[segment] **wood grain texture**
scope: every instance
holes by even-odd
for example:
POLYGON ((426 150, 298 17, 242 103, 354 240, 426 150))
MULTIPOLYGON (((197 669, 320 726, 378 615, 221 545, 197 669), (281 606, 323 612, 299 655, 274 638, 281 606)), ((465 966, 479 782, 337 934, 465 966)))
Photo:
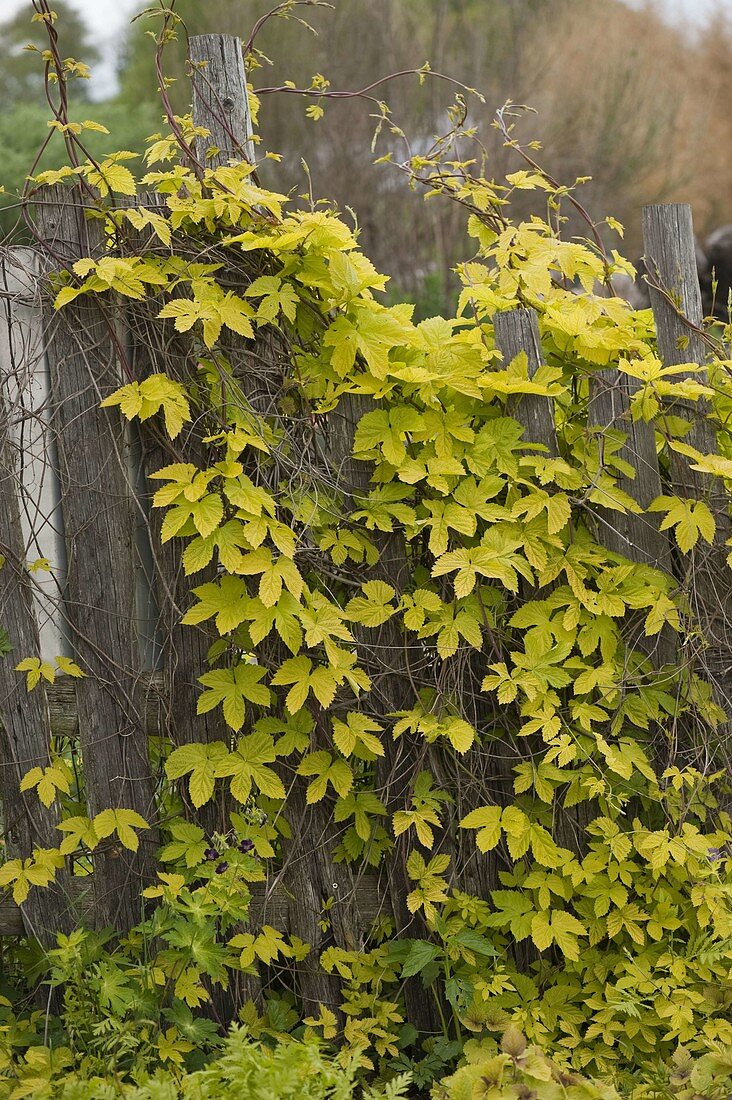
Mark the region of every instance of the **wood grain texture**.
POLYGON ((245 72, 240 39, 231 35, 210 34, 191 37, 189 45, 193 96, 193 115, 196 125, 205 125, 211 136, 197 141, 196 155, 203 164, 210 167, 225 165, 232 159, 254 162, 251 115, 246 87, 245 72))
MULTIPOLYGON (((358 914, 353 910, 353 874, 346 864, 333 862, 333 850, 339 839, 333 836, 331 807, 323 802, 309 805, 306 798, 307 781, 282 763, 277 769, 288 791, 288 815, 292 828, 292 838, 283 845, 283 866, 279 876, 282 890, 296 901, 291 912, 290 931, 311 945, 310 953, 298 968, 298 990, 308 1011, 317 1013, 319 1003, 338 1011, 341 1001, 339 976, 326 973, 319 964, 320 951, 331 942, 343 947, 356 946, 358 914), (332 898, 327 925, 323 925, 324 905, 332 898)), ((212 137, 205 140, 220 150, 205 162, 214 166, 227 163, 231 158, 253 160, 254 150, 240 42, 231 36, 207 35, 193 38, 190 46, 193 77, 193 115, 195 124, 210 130, 212 137)), ((277 414, 283 386, 281 363, 288 361, 289 348, 274 346, 266 331, 249 341, 231 334, 222 341, 222 347, 240 386, 244 401, 261 415, 271 418, 277 414)), ((318 748, 326 735, 327 715, 315 707, 315 738, 318 748)), ((275 465, 271 470, 258 472, 271 479, 274 490, 281 475, 275 465)), ((242 278, 232 269, 230 279, 242 278)), ((282 661, 290 654, 284 653, 277 658, 282 661)))
MULTIPOLYGON (((527 358, 529 379, 533 378, 536 372, 544 363, 536 310, 520 308, 496 313, 493 319, 496 344, 502 355, 506 365, 523 352, 527 358)), ((552 399, 538 395, 523 394, 509 408, 511 415, 524 426, 524 441, 543 444, 549 456, 557 457, 559 453, 552 399)), ((591 815, 590 804, 585 802, 565 810, 556 818, 555 833, 558 843, 580 855, 584 853, 585 831, 591 815)), ((503 789, 506 802, 510 802, 513 790, 513 767, 507 767, 504 761, 503 772, 497 778, 503 789)), ((540 598, 535 588, 522 577, 519 589, 522 602, 540 598)), ((533 946, 527 944, 519 947, 519 957, 525 966, 533 960, 533 946)), ((531 759, 531 752, 526 745, 526 759, 531 759)), ((551 585, 543 594, 551 590, 551 585)))
POLYGON ((688 204, 651 204, 643 208, 644 265, 656 326, 659 353, 664 363, 669 366, 695 362, 703 363, 707 356, 706 347, 697 330, 703 318, 701 294, 697 270, 692 211, 688 204))
MULTIPOLYGON (((21 778, 33 767, 48 767, 51 743, 51 721, 44 679, 30 692, 26 691, 25 675, 13 669, 22 658, 40 656, 40 640, 33 596, 33 581, 26 567, 26 550, 22 534, 18 488, 20 459, 11 429, 10 407, 5 395, 12 364, 4 360, 0 364, 0 554, 4 560, 0 569, 0 620, 12 650, 0 658, 0 793, 2 798, 4 835, 9 858, 28 859, 36 848, 45 849, 59 846, 60 835, 56 828, 59 818, 56 802, 48 809, 41 803, 34 788, 24 794, 20 789, 21 778)), ((36 938, 46 947, 54 944, 56 932, 69 932, 74 923, 68 900, 68 876, 61 870, 53 887, 32 891, 17 915, 20 930, 36 938)), ((11 303, 7 301, 5 323, 12 326, 11 303)), ((4 285, 6 273, 3 268, 0 274, 4 285)))
MULTIPOLYGON (((690 554, 678 560, 676 570, 681 585, 688 597, 692 613, 699 626, 703 645, 696 654, 703 673, 711 682, 717 702, 732 716, 732 625, 729 618, 732 605, 732 574, 726 562, 727 552, 725 545, 731 531, 727 495, 720 480, 691 468, 691 460, 671 449, 669 455, 672 492, 679 497, 704 500, 716 518, 716 534, 712 546, 700 539, 690 554)), ((709 350, 699 331, 703 315, 697 268, 691 207, 684 204, 647 205, 643 212, 645 262, 661 360, 667 367, 687 363, 705 364, 709 350)), ((676 401, 670 410, 690 421, 691 428, 683 440, 703 454, 717 453, 717 446, 714 424, 704 401, 682 403, 676 401)), ((729 744, 732 740, 732 724, 728 721, 721 737, 729 744)), ((690 375, 701 382, 706 382, 706 373, 690 375)), ((722 748, 727 764, 730 755, 722 748)))
MULTIPOLYGON (((703 364, 708 361, 709 351, 699 331, 703 318, 701 294, 697 270, 694 234, 691 207, 686 204, 653 204, 643 208, 644 260, 656 329, 659 356, 667 367, 685 364, 703 364)), ((726 510, 726 498, 722 487, 718 482, 690 469, 688 461, 671 452, 673 482, 684 496, 705 496, 713 493, 720 510, 726 510)), ((704 454, 716 451, 715 431, 705 402, 674 403, 674 411, 691 420, 691 430, 684 440, 704 454)), ((705 383, 707 373, 689 373, 688 376, 705 383)), ((688 377, 682 373, 677 378, 688 377)))
MULTIPOLYGON (((414 707, 417 701, 414 684, 423 680, 426 671, 419 664, 427 659, 421 646, 412 646, 396 615, 375 629, 354 625, 352 629, 358 648, 360 666, 366 668, 371 681, 370 707, 375 717, 388 727, 388 715, 414 707)), ((329 478, 337 488, 344 515, 360 507, 358 501, 371 491, 372 464, 353 457, 354 436, 360 419, 379 406, 371 397, 345 393, 328 417, 320 452, 326 463, 329 478)), ((409 808, 412 786, 419 771, 428 767, 440 782, 442 771, 438 746, 425 746, 420 737, 406 732, 397 741, 387 732, 382 740, 384 755, 376 761, 376 792, 390 815, 409 808)), ((392 532, 372 532, 370 537, 379 555, 374 566, 350 567, 352 580, 357 584, 373 580, 384 581, 394 589, 397 600, 412 584, 412 566, 404 533, 398 528, 392 532)), ((406 899, 413 886, 405 868, 410 846, 406 833, 397 838, 386 865, 384 886, 397 935, 419 938, 427 933, 421 916, 409 912, 406 899)), ((430 1033, 440 1028, 435 998, 426 998, 420 980, 412 978, 405 982, 404 993, 409 1018, 421 1032, 430 1033)), ((444 667, 436 678, 438 688, 444 667)), ((447 833, 445 845, 452 843, 447 833)), ((352 920, 352 930, 360 925, 352 920)))
MULTIPOLYGON (((609 550, 635 562, 674 573, 674 551, 666 533, 660 531, 660 514, 646 511, 651 502, 663 492, 653 426, 647 422, 633 420, 630 411, 631 396, 641 383, 613 368, 596 371, 591 377, 589 385, 588 426, 597 432, 602 462, 603 434, 608 431, 621 432, 626 438, 616 455, 635 469, 635 478, 613 471, 619 487, 644 510, 643 514, 600 508, 597 514, 597 540, 609 550)), ((631 645, 647 655, 657 669, 676 659, 676 635, 670 627, 664 626, 658 634, 649 637, 644 633, 645 612, 628 615, 625 626, 627 639, 631 645)))
MULTIPOLYGON (((525 352, 528 362, 528 372, 530 380, 543 363, 537 315, 533 309, 520 308, 496 313, 493 319, 496 344, 501 352, 506 366, 520 354, 525 352)), ((557 456, 558 450, 551 398, 531 394, 522 394, 509 409, 512 416, 525 427, 525 440, 545 445, 550 456, 557 456)))
MULTIPOLYGON (((155 817, 155 783, 148 759, 135 593, 134 498, 129 477, 128 440, 118 409, 102 410, 99 403, 122 383, 116 338, 108 301, 84 296, 57 313, 49 302, 46 312, 47 340, 51 387, 50 424, 57 443, 67 559, 66 614, 76 659, 87 674, 75 687, 89 816, 109 808, 133 808, 149 822, 155 817)), ((126 930, 140 919, 140 887, 154 877, 157 837, 154 828, 142 832, 138 853, 127 852, 113 837, 95 853, 96 912, 102 924, 126 930)), ((40 191, 35 211, 50 268, 67 267, 81 256, 100 256, 105 246, 100 221, 86 219, 80 190, 59 187, 40 191)))
MULTIPOLYGON (((244 159, 254 164, 253 128, 240 40, 236 36, 212 34, 192 37, 189 44, 193 95, 193 118, 195 125, 209 130, 211 137, 197 142, 197 155, 207 166, 216 167, 244 159)), ((173 621, 167 662, 169 689, 180 688, 180 705, 175 716, 178 737, 182 740, 224 740, 230 736, 219 709, 206 715, 203 723, 196 713, 199 690, 197 679, 207 666, 200 654, 207 647, 206 628, 196 630, 173 621)), ((274 412, 281 392, 280 368, 272 369, 265 338, 260 334, 251 341, 228 331, 219 344, 241 389, 240 401, 263 415, 274 412), (260 362, 267 365, 265 370, 255 368, 260 362)), ((168 547, 163 575, 172 587, 170 594, 179 609, 190 603, 190 580, 186 581, 174 547, 168 547)), ((215 828, 228 831, 230 800, 222 793, 201 811, 200 822, 210 834, 215 828)), ((240 976, 239 985, 245 998, 260 1004, 262 998, 262 987, 258 974, 240 976)), ((200 467, 206 467, 205 445, 192 436, 190 460, 200 467)), ((225 268, 218 277, 241 283, 241 273, 225 268)), ((214 577, 217 568, 213 564, 209 570, 197 576, 196 583, 201 584, 214 577)), ((168 694, 172 704, 176 696, 168 694)))

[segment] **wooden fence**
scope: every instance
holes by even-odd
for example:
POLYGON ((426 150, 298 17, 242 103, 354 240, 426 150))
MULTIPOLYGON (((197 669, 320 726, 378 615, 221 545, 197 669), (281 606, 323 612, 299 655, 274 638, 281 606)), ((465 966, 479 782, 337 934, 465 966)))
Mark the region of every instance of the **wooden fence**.
MULTIPOLYGON (((33 848, 57 845, 56 813, 19 789, 20 777, 33 766, 46 764, 52 736, 79 741, 90 812, 123 805, 151 818, 156 782, 148 761, 147 738, 152 731, 169 734, 175 742, 227 739, 226 728, 214 715, 196 718, 196 678, 204 664, 208 640, 204 634, 178 625, 182 592, 180 564, 171 550, 157 550, 144 475, 165 461, 157 438, 123 428, 117 411, 101 410, 100 401, 120 384, 121 368, 138 379, 151 369, 143 337, 127 324, 121 308, 83 297, 56 315, 49 304, 45 271, 103 251, 99 222, 87 220, 77 191, 47 188, 36 197, 36 224, 45 249, 12 251, 4 258, 1 288, 6 324, 0 348, 0 551, 6 560, 0 575, 0 620, 18 657, 74 653, 90 674, 81 680, 63 677, 28 694, 12 660, 0 660, 0 783, 8 856, 28 856, 33 848), (47 557, 55 563, 53 575, 26 569, 27 561, 47 557)), ((613 370, 598 370, 591 378, 586 431, 624 433, 622 455, 635 469, 635 478, 621 478, 621 486, 644 510, 641 514, 595 511, 596 535, 607 548, 635 562, 661 566, 686 586, 710 641, 705 660, 718 702, 732 712, 732 680, 725 605, 729 599, 724 500, 716 481, 680 462, 671 468, 672 493, 711 499, 719 521, 713 546, 699 546, 681 568, 668 539, 645 508, 662 490, 653 427, 629 417, 633 380, 613 370)), ((139 883, 151 877, 157 837, 150 829, 135 855, 110 842, 95 855, 93 876, 61 875, 55 888, 32 891, 21 911, 6 898, 0 902, 0 935, 35 934, 46 944, 86 912, 98 923, 127 928, 140 917, 139 883)), ((648 206, 644 213, 645 254, 660 353, 666 365, 707 359, 690 209, 674 206, 648 206)), ((253 154, 240 43, 223 35, 191 39, 194 119, 218 150, 210 165, 253 154)), ((542 363, 537 317, 528 309, 495 316, 496 340, 506 362, 525 352, 532 375, 542 363)), ((301 884, 274 880, 256 891, 252 917, 303 933, 301 884)), ((558 453, 552 405, 546 397, 523 396, 512 410, 530 440, 558 453)), ((348 905, 364 924, 395 900, 368 876, 354 886, 348 905)), ((693 424, 688 441, 706 454, 715 449, 713 431, 702 406, 685 409, 693 424)), ((673 656, 674 640, 662 632, 647 652, 658 667, 673 656)), ((214 806, 206 827, 217 826, 214 806)), ((244 355, 245 348, 235 345, 231 356, 244 355)))

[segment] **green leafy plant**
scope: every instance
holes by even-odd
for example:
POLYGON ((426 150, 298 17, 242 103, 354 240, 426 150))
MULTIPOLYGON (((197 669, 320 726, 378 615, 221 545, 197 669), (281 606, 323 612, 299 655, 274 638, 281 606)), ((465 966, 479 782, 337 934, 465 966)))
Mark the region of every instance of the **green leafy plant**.
MULTIPOLYGON (((50 1050, 44 1047, 31 1047, 18 1067, 10 1095, 15 1098, 32 1096, 40 1100, 105 1100, 123 1096, 131 1100, 215 1100, 295 1100, 298 1096, 310 1100, 352 1100, 357 1086, 357 1060, 353 1058, 342 1061, 334 1060, 314 1042, 285 1041, 273 1046, 253 1040, 244 1029, 235 1028, 225 1039, 218 1054, 206 1068, 180 1077, 164 1068, 136 1083, 126 1083, 107 1072, 97 1076, 64 1073, 72 1062, 68 1049, 50 1050)), ((406 1095, 410 1079, 403 1075, 379 1087, 368 1088, 361 1093, 363 1100, 395 1100, 406 1095)), ((189 1044, 171 1042, 170 1047, 160 1044, 172 1063, 189 1044)))

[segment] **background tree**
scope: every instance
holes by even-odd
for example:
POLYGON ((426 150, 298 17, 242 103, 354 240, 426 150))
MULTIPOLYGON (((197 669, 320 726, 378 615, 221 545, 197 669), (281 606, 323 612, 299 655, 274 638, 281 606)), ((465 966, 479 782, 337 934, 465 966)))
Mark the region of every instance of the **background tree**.
MULTIPOLYGON (((32 10, 30 3, 0 25, 0 95, 5 109, 12 104, 27 102, 41 103, 44 95, 44 67, 36 52, 48 49, 48 37, 45 25, 41 22, 31 22, 32 10), (34 46, 32 50, 27 49, 28 45, 34 46)), ((64 0, 59 0, 53 4, 58 17, 58 25, 62 31, 64 56, 72 56, 92 67, 100 58, 99 52, 90 40, 87 26, 81 15, 64 0)), ((79 81, 76 94, 80 98, 88 98, 88 87, 85 81, 79 81)))
MULTIPOLYGON (((41 146, 47 140, 49 111, 45 101, 44 64, 39 52, 48 48, 48 35, 44 23, 32 21, 33 6, 29 2, 10 19, 0 25, 0 95, 4 108, 0 116, 0 146, 3 152, 0 168, 0 204, 0 234, 24 232, 19 224, 19 193, 41 146), (35 47, 32 51, 25 48, 29 43, 35 47)), ((110 99, 90 106, 91 81, 76 78, 70 85, 72 117, 85 120, 90 114, 110 131, 110 136, 97 132, 88 132, 86 143, 91 154, 97 156, 119 147, 135 149, 159 123, 160 113, 151 96, 143 96, 131 112, 127 103, 110 99)), ((64 57, 72 57, 92 68, 101 60, 100 52, 90 39, 88 27, 80 14, 63 0, 54 4, 60 49, 64 57)), ((36 170, 57 169, 67 162, 67 153, 60 135, 54 135, 45 148, 36 170)))

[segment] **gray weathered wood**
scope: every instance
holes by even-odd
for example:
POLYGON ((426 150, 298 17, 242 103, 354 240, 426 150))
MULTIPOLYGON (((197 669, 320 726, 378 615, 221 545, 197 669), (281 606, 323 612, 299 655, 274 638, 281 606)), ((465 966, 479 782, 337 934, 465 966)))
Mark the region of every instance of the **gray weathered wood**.
MULTIPOLYGON (((611 430, 622 432, 626 438, 617 455, 635 469, 635 478, 614 472, 619 488, 629 495, 644 510, 642 514, 629 512, 622 513, 615 509, 601 509, 598 515, 598 540, 609 550, 635 562, 673 573, 674 564, 671 545, 667 535, 660 531, 660 515, 646 511, 651 502, 663 492, 653 426, 643 421, 633 421, 630 411, 630 399, 639 382, 612 368, 597 371, 591 377, 589 385, 588 426, 598 432, 601 461, 603 444, 602 433, 611 430)), ((672 662, 676 655, 676 639, 671 627, 664 627, 659 634, 649 637, 644 633, 644 614, 629 615, 627 622, 627 636, 632 645, 648 655, 657 669, 672 662)))
POLYGON ((246 87, 246 80, 240 39, 231 35, 210 34, 191 37, 189 45, 193 94, 193 114, 196 125, 204 125, 211 136, 197 141, 196 155, 205 166, 215 167, 226 164, 233 159, 254 162, 251 115, 246 87))
MULTIPOLYGON (((22 536, 18 490, 18 457, 12 442, 9 405, 3 397, 8 374, 0 378, 0 554, 4 560, 0 569, 0 621, 12 648, 10 653, 0 657, 0 790, 7 853, 12 858, 28 859, 35 849, 57 848, 61 837, 56 828, 59 818, 56 802, 48 809, 41 803, 35 790, 20 792, 20 780, 31 768, 48 766, 51 746, 51 722, 44 680, 30 693, 26 691, 25 676, 13 669, 24 657, 40 657, 40 641, 30 577, 26 567, 26 552, 22 536)), ((55 885, 41 890, 32 890, 22 909, 21 927, 45 946, 54 944, 56 932, 70 932, 73 922, 67 898, 68 876, 64 870, 59 870, 55 885)))
MULTIPOLYGON (((703 318, 703 312, 697 266, 691 206, 685 204, 653 204, 643 208, 644 261, 656 328, 659 355, 666 367, 688 363, 703 364, 708 360, 708 349, 699 331, 703 318)), ((670 457, 674 485, 685 497, 711 496, 719 511, 726 511, 726 494, 718 481, 690 469, 689 462, 672 451, 670 457)), ((704 401, 674 405, 674 410, 691 420, 691 429, 684 441, 704 453, 716 452, 715 430, 704 401)), ((707 373, 689 373, 689 377, 705 382, 707 373)))
POLYGON ((659 353, 665 365, 704 362, 707 356, 705 344, 697 331, 703 319, 702 301, 697 269, 692 213, 689 204, 653 204, 643 207, 644 262, 656 327, 659 353))
MULTIPOLYGON (((304 794, 308 783, 301 777, 293 777, 284 765, 279 770, 288 790, 287 813, 293 827, 292 839, 284 846, 281 880, 283 889, 299 902, 291 917, 291 932, 312 945, 310 953, 297 970, 300 993, 310 1012, 321 1002, 337 1011, 340 1004, 340 978, 326 973, 319 965, 319 952, 328 941, 347 948, 357 941, 357 916, 353 908, 353 875, 348 865, 333 862, 333 851, 338 838, 333 838, 331 808, 324 803, 308 805, 304 794), (329 929, 322 928, 323 905, 332 896, 336 900, 328 911, 329 929)), ((205 160, 215 166, 243 154, 252 161, 254 153, 239 41, 226 36, 210 35, 191 39, 194 90, 193 111, 195 124, 212 131, 210 142, 221 150, 205 160), (229 112, 223 119, 222 106, 229 112)), ((283 380, 277 363, 287 359, 281 348, 272 346, 266 333, 254 342, 228 336, 223 347, 247 403, 263 416, 276 414, 283 380)), ((328 722, 324 713, 315 713, 317 747, 325 747, 328 722)), ((337 464, 351 455, 352 423, 337 464)), ((402 908, 407 893, 401 881, 402 908)))
MULTIPOLYGON (((212 138, 205 140, 220 150, 214 155, 204 157, 208 167, 217 167, 243 157, 253 163, 254 154, 252 120, 248 102, 240 40, 234 36, 211 34, 191 37, 190 44, 193 91, 193 121, 196 126, 211 131, 212 138)), ((218 343, 230 363, 246 404, 262 415, 272 415, 276 410, 282 387, 282 372, 275 364, 285 357, 272 350, 276 335, 266 331, 258 332, 255 340, 247 340, 226 330, 218 343)), ((236 268, 233 251, 231 268, 227 267, 222 274, 231 284, 241 280, 241 271, 236 268)))
MULTIPOLYGON (((370 705, 373 714, 388 723, 388 715, 414 706, 417 701, 414 678, 420 679, 419 660, 422 653, 418 646, 416 656, 397 618, 393 617, 374 630, 354 625, 353 632, 358 646, 359 664, 367 670, 371 680, 370 705)), ((378 406, 371 397, 346 393, 328 417, 320 453, 327 463, 328 479, 338 490, 344 515, 358 508, 360 499, 370 493, 373 468, 370 463, 356 459, 353 454, 354 437, 359 420, 378 406)), ((398 741, 387 735, 383 740, 384 755, 376 763, 377 793, 390 814, 409 808, 411 788, 417 775, 425 766, 440 776, 438 746, 425 747, 420 738, 405 733, 398 741)), ((352 573, 355 583, 377 579, 393 586, 398 598, 411 586, 412 568, 403 531, 373 532, 372 539, 379 556, 376 565, 356 568, 352 573)), ((420 917, 409 912, 405 901, 412 887, 406 868, 410 840, 403 834, 397 838, 385 874, 384 890, 397 934, 419 938, 427 933, 420 917)), ((432 998, 425 998, 423 988, 418 979, 409 979, 403 986, 408 1018, 421 1032, 430 1033, 439 1027, 436 1005, 432 998)), ((350 934, 345 914, 339 931, 342 939, 350 934)), ((351 917, 350 935, 360 924, 351 917)))
MULTIPOLYGON (((79 715, 77 707, 77 694, 78 682, 69 676, 59 675, 47 689, 52 734, 58 738, 66 738, 74 741, 80 739, 79 715)), ((164 696, 164 679, 160 674, 144 675, 140 683, 145 719, 145 728, 148 737, 164 733, 166 728, 164 714, 169 704, 164 696)))
MULTIPOLYGON (((155 784, 148 758, 141 681, 141 660, 136 619, 133 499, 129 483, 126 436, 118 410, 102 410, 99 403, 122 383, 110 304, 91 297, 83 297, 57 313, 47 306, 47 343, 51 380, 51 425, 57 441, 67 557, 66 613, 76 659, 88 675, 75 686, 87 800, 90 816, 108 808, 130 808, 153 821, 155 784)), ((95 853, 96 912, 101 923, 126 930, 140 918, 140 887, 154 876, 156 830, 143 831, 137 854, 122 848, 114 837, 95 853)), ((82 194, 76 189, 43 189, 38 193, 37 220, 46 248, 48 269, 66 268, 81 256, 100 256, 105 248, 101 222, 85 218, 82 194)))
MULTIPOLYGON (((690 555, 679 562, 679 575, 706 646, 698 655, 705 674, 712 684, 717 702, 732 716, 732 625, 730 621, 731 574, 726 562, 726 541, 730 533, 728 497, 720 480, 691 469, 691 461, 670 448, 669 456, 672 490, 677 496, 705 500, 714 514, 717 527, 712 547, 700 539, 690 555)), ((645 263, 656 327, 659 353, 666 367, 688 363, 704 364, 708 357, 707 347, 699 331, 703 318, 701 295, 697 271, 691 208, 686 204, 647 205, 643 212, 645 263)), ((714 425, 705 402, 685 403, 674 402, 673 411, 689 420, 692 427, 683 440, 704 454, 715 453, 717 449, 714 425)), ((703 372, 691 375, 703 383, 707 379, 703 372)), ((732 723, 727 723, 727 737, 732 736, 732 723)))
MULTIPOLYGON (((543 363, 537 315, 533 309, 518 308, 513 310, 496 313, 493 319, 496 343, 507 365, 521 353, 525 353, 528 360, 528 373, 530 380, 543 363)), ((556 456, 558 451, 551 399, 540 395, 523 394, 511 409, 511 415, 524 426, 526 441, 543 444, 551 456, 556 456)))

